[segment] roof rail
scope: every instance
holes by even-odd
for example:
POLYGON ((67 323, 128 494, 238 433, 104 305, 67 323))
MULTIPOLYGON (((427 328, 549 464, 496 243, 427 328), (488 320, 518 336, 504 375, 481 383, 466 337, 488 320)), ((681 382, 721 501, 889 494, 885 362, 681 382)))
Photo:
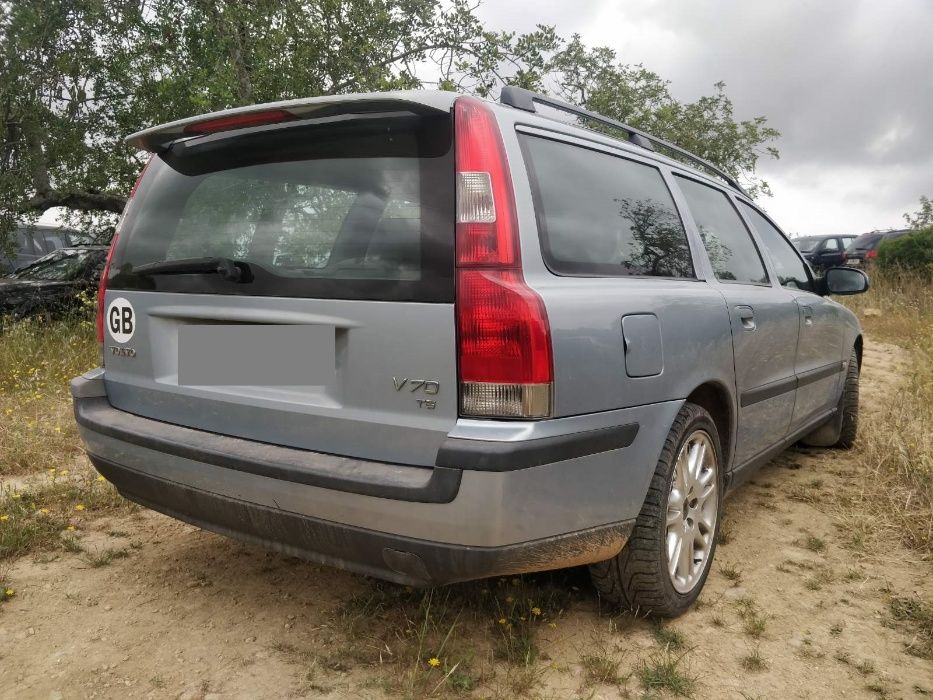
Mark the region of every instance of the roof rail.
POLYGON ((694 164, 711 172, 740 192, 747 195, 735 178, 716 165, 686 150, 634 127, 562 100, 515 86, 504 86, 500 95, 500 103, 529 112, 536 112, 537 103, 628 132, 628 141, 640 147, 653 151, 658 146, 670 151, 694 164))

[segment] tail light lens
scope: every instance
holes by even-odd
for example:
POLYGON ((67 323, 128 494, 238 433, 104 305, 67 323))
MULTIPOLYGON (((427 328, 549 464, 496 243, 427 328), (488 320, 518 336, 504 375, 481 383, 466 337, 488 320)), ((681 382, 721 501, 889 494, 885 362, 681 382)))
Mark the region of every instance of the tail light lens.
POLYGON ((112 239, 106 258, 105 264, 102 270, 98 288, 96 326, 96 335, 98 344, 103 346, 104 340, 104 330, 103 326, 104 322, 105 302, 106 289, 114 250, 117 244, 119 234, 115 233, 112 239))
POLYGON ((875 258, 878 254, 877 250, 873 249, 866 252, 865 257, 867 259, 875 258))
POLYGON ((512 186, 502 138, 492 112, 482 101, 462 96, 455 104, 455 124, 457 167, 457 281, 456 304, 461 415, 504 418, 543 418, 552 414, 553 366, 549 324, 542 299, 525 283, 522 273, 512 186))
MULTIPOLYGON (((130 192, 125 206, 117 225, 117 229, 111 241, 110 246, 100 278, 98 288, 96 326, 96 337, 102 351, 104 340, 104 325, 105 299, 112 258, 118 242, 120 227, 133 200, 150 162, 151 158, 139 173, 130 192)), ((103 353, 101 359, 103 363, 103 353)))

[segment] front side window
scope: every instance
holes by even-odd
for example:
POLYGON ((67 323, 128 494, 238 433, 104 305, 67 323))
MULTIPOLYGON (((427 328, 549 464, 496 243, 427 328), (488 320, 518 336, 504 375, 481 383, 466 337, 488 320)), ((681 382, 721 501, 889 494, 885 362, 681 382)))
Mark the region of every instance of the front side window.
MULTIPOLYGON (((805 265, 792 246, 776 227, 757 210, 743 202, 741 206, 751 221, 763 244, 771 257, 774 268, 780 283, 784 287, 812 291, 812 284, 805 265)), ((828 239, 834 243, 836 239, 828 239)))
POLYGON ((687 202, 707 252, 716 277, 719 281, 766 284, 768 279, 764 265, 750 234, 726 194, 717 189, 677 175, 678 182, 687 202))
POLYGON ((695 274, 685 230, 670 193, 657 168, 620 157, 540 137, 521 135, 522 148, 529 171, 545 262, 557 274, 591 276, 650 276, 674 278, 694 278, 695 274))

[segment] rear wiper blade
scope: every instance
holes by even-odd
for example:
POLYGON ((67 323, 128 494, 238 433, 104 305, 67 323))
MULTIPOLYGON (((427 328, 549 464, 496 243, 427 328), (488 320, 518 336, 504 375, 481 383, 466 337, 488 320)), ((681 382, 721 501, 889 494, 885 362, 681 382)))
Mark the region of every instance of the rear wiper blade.
POLYGON ((251 270, 247 263, 226 258, 218 257, 203 257, 161 261, 142 265, 131 269, 131 274, 147 276, 162 275, 197 274, 217 274, 227 280, 235 282, 245 282, 251 280, 251 270))

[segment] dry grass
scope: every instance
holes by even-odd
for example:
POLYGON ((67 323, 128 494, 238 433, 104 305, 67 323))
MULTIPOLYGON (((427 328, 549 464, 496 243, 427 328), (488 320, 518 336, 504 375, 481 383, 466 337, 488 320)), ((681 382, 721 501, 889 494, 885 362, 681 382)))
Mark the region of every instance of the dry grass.
POLYGON ((860 426, 860 435, 854 455, 864 475, 859 492, 849 505, 849 510, 859 514, 862 519, 867 515, 875 533, 892 535, 925 559, 933 560, 933 285, 923 277, 902 272, 873 275, 871 291, 864 295, 847 298, 847 304, 859 314, 868 337, 901 345, 910 351, 911 358, 897 393, 897 399, 876 415, 864 417, 860 426), (877 309, 881 315, 865 315, 865 309, 877 309))
POLYGON ((39 551, 60 550, 74 552, 81 551, 72 533, 80 531, 85 520, 100 514, 119 511, 130 512, 136 508, 120 496, 112 486, 88 468, 80 474, 55 472, 40 482, 19 490, 5 489, 0 495, 0 561, 39 551))
POLYGON ((82 452, 73 419, 68 387, 69 379, 99 364, 92 320, 86 312, 60 320, 50 321, 40 318, 11 322, 0 318, 0 476, 31 473, 47 469, 67 467, 82 452))

